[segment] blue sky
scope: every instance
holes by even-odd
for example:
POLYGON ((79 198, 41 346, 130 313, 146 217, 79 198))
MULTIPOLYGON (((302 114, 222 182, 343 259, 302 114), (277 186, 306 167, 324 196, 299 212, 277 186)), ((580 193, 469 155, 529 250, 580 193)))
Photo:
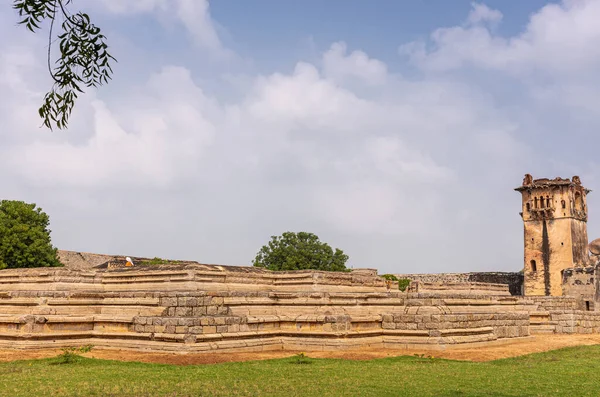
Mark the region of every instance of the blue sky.
MULTIPOLYGON (((287 53, 292 49, 300 47, 311 37, 317 49, 325 49, 333 42, 343 40, 353 47, 367 50, 370 55, 386 62, 398 63, 396 50, 399 44, 425 37, 433 30, 442 26, 452 26, 463 19, 470 9, 472 2, 463 0, 451 1, 402 1, 384 0, 376 2, 334 0, 330 1, 309 0, 300 2, 291 1, 261 0, 248 2, 232 0, 217 2, 211 5, 212 15, 225 29, 230 37, 232 47, 240 53, 251 56, 258 50, 265 51, 258 60, 268 62, 274 58, 274 51, 287 53)), ((510 35, 517 33, 525 27, 530 14, 549 2, 534 0, 525 2, 492 1, 484 3, 490 7, 501 9, 507 21, 500 27, 499 32, 510 35)))
MULTIPOLYGON (((377 267, 382 273, 517 270, 522 266, 522 229, 519 194, 513 191, 526 172, 541 177, 580 175, 583 183, 594 191, 600 184, 595 150, 599 141, 600 25, 600 1, 585 0, 508 2, 430 1, 306 1, 101 0, 80 4, 105 31, 117 60, 113 82, 87 94, 77 103, 69 130, 51 132, 39 128, 36 110, 51 81, 45 69, 46 33, 34 35, 17 26, 11 7, 0 8, 0 35, 10 38, 0 43, 0 88, 5 94, 0 105, 0 174, 3 197, 35 202, 51 215, 54 244, 64 249, 141 256, 155 256, 234 265, 247 265, 270 236, 287 231, 310 231, 349 254, 351 267, 377 267)), ((590 240, 600 235, 600 196, 593 192, 588 199, 590 240)))

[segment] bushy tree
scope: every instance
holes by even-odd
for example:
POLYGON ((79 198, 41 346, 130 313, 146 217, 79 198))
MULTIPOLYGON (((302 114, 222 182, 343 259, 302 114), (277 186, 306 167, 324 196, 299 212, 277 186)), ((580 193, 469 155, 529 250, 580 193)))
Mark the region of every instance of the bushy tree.
POLYGON ((36 204, 29 204, 22 201, 2 200, 0 204, 0 269, 10 268, 62 266, 57 257, 57 249, 52 246, 50 237, 49 218, 40 208, 36 208, 36 204))
POLYGON ((96 87, 106 83, 111 79, 112 71, 111 62, 116 59, 109 54, 105 36, 101 33, 101 29, 92 23, 87 13, 79 12, 73 13, 67 8, 73 0, 13 0, 13 6, 20 18, 19 24, 23 25, 33 33, 42 28, 44 23, 49 23, 47 57, 47 67, 53 82, 52 89, 44 96, 44 102, 38 111, 44 125, 51 130, 54 125, 60 129, 67 127, 69 117, 79 93, 83 93, 84 87, 96 87), (52 68, 52 46, 56 40, 58 47, 57 55, 52 68), (54 37, 56 30, 58 34, 54 37))
POLYGON ((321 242, 315 234, 304 232, 295 233, 291 232, 286 232, 279 236, 272 236, 270 242, 261 248, 253 262, 253 266, 265 268, 271 270, 280 271, 310 269, 328 271, 347 271, 345 264, 349 257, 339 249, 333 250, 328 244, 321 242))

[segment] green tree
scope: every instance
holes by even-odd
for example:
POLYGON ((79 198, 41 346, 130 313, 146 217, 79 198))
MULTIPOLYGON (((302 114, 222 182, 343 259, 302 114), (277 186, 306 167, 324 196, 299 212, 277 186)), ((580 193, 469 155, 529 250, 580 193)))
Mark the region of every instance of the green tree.
POLYGON ((34 204, 29 204, 21 201, 4 200, 0 201, 0 269, 11 268, 62 266, 57 257, 57 250, 51 244, 48 215, 34 204))
POLYGON ((310 269, 328 271, 347 271, 345 264, 349 257, 339 249, 333 250, 328 244, 321 242, 315 234, 304 232, 295 233, 291 232, 286 232, 279 236, 272 236, 270 242, 261 248, 253 262, 253 266, 265 268, 271 270, 280 271, 310 269))
POLYGON ((43 104, 38 111, 44 125, 50 129, 55 125, 59 129, 66 128, 71 113, 79 93, 83 93, 82 87, 96 87, 108 82, 112 75, 111 60, 117 61, 107 51, 106 37, 101 32, 100 28, 94 25, 87 14, 81 12, 71 13, 68 9, 69 4, 74 0, 13 0, 13 7, 21 18, 19 22, 32 32, 39 30, 44 22, 49 23, 49 33, 47 55, 48 70, 53 80, 53 85, 50 91, 45 95, 43 104), (53 34, 55 22, 60 24, 60 30, 56 38, 59 42, 59 51, 52 69, 52 46, 55 40, 53 34))

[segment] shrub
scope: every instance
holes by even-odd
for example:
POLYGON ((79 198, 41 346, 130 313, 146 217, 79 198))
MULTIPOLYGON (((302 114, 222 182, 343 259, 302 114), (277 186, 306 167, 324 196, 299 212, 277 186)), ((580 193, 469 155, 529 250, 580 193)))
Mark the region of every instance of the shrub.
POLYGON ((397 281, 398 283, 399 290, 404 291, 405 291, 408 286, 410 285, 411 280, 409 279, 398 279, 395 275, 391 274, 383 274, 385 275, 380 276, 387 280, 393 281, 397 281))
POLYGON ((333 250, 328 244, 321 242, 315 234, 304 232, 295 233, 291 232, 286 232, 279 236, 272 236, 271 241, 266 245, 261 248, 253 262, 253 266, 260 267, 276 271, 299 270, 308 269, 328 271, 350 271, 344 266, 349 257, 338 249, 333 250))
POLYGON ((305 353, 301 352, 294 356, 293 357, 292 363, 295 364, 311 364, 312 362, 309 357, 306 356, 305 353))
POLYGON ((405 291, 410 284, 411 280, 409 279, 398 279, 399 290, 404 291, 405 291))
POLYGON ((34 204, 29 204, 22 201, 2 200, 0 204, 0 269, 9 268, 18 268, 41 267, 62 266, 57 257, 57 249, 51 243, 48 215, 34 204))
POLYGON ((86 353, 91 351, 93 347, 92 345, 88 345, 77 348, 78 347, 68 347, 62 349, 63 353, 58 356, 57 364, 69 364, 77 361, 81 354, 86 353))
POLYGON ((154 257, 153 259, 147 260, 142 261, 141 263, 145 265, 158 265, 171 263, 169 261, 158 257, 154 257))

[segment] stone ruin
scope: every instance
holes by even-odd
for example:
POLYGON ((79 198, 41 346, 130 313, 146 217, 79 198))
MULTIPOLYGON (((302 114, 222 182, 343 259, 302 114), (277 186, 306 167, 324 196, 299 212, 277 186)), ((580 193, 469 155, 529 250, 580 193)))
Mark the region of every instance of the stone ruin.
POLYGON ((587 194, 579 180, 533 180, 529 175, 519 189, 523 195, 523 219, 525 223, 525 264, 523 273, 410 274, 397 276, 412 280, 406 291, 399 290, 397 281, 384 280, 374 269, 357 269, 344 273, 313 271, 272 272, 261 268, 211 265, 180 261, 168 264, 145 265, 145 258, 133 258, 134 266, 125 266, 125 257, 60 251, 60 257, 66 268, 14 269, 0 271, 0 348, 31 349, 92 344, 97 348, 110 348, 178 352, 291 350, 330 350, 344 348, 402 348, 424 346, 439 348, 461 345, 475 346, 539 334, 577 334, 600 333, 600 311, 595 311, 598 300, 598 257, 600 242, 590 244, 593 255, 581 256, 581 227, 587 220, 585 196, 577 198, 576 192, 587 194), (540 266, 532 269, 530 260, 539 260, 540 266))

